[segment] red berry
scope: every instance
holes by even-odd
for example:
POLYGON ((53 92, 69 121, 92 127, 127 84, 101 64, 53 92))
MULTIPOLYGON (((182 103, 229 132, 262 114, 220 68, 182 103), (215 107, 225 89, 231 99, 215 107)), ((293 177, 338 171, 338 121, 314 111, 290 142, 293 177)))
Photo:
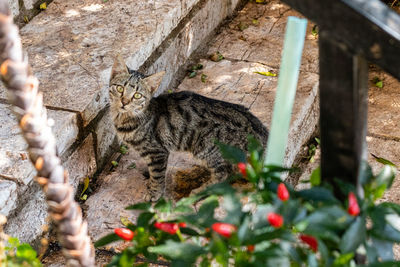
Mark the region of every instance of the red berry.
POLYGON ((180 222, 179 224, 178 222, 178 226, 184 228, 188 227, 186 226, 188 225, 184 222, 180 222))
POLYGON ((212 225, 212 229, 219 234, 225 237, 229 238, 233 232, 235 232, 237 228, 234 225, 226 223, 215 223, 212 225))
POLYGON ((283 224, 284 219, 283 218, 282 216, 276 213, 269 213, 267 217, 267 219, 271 226, 275 227, 276 228, 280 228, 283 224))
POLYGON ((243 177, 247 177, 246 166, 246 164, 242 162, 239 162, 237 165, 238 168, 240 172, 243 176, 243 177))
POLYGON ((280 183, 278 186, 277 191, 277 195, 279 199, 283 201, 287 201, 289 198, 289 193, 284 183, 280 183))
POLYGON ((358 216, 360 212, 360 209, 358 204, 357 199, 354 193, 352 192, 350 192, 348 196, 348 202, 349 204, 348 209, 348 213, 353 216, 358 216))
POLYGON ((255 245, 249 245, 248 244, 247 249, 249 252, 253 252, 255 248, 255 245))
POLYGON ((307 235, 300 235, 299 237, 301 241, 305 243, 315 252, 317 251, 318 247, 318 242, 314 237, 307 235))
POLYGON ((154 225, 157 228, 161 230, 170 234, 176 234, 177 230, 178 232, 179 227, 177 223, 159 222, 155 222, 154 225))
POLYGON ((122 238, 123 239, 127 241, 131 241, 132 240, 134 236, 134 232, 129 229, 125 228, 115 228, 114 230, 115 234, 122 238))

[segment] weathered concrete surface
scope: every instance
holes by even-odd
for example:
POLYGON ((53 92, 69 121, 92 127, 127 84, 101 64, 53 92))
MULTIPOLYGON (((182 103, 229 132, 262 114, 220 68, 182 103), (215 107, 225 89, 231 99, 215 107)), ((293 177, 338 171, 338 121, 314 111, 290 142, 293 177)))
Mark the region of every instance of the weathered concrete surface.
MULTIPOLYGON (((26 185, 30 183, 35 173, 34 169, 28 157, 27 150, 26 152, 27 145, 21 134, 15 117, 11 109, 11 106, 7 104, 0 104, 0 176, 0 180, 2 175, 14 179, 19 183, 26 185)), ((79 130, 77 124, 77 117, 75 113, 63 111, 58 111, 48 110, 48 117, 54 120, 55 123, 52 129, 56 137, 57 147, 60 154, 64 153, 77 138, 79 130)))
POLYGON ((180 31, 178 35, 174 39, 162 53, 162 54, 153 64, 148 70, 148 73, 154 73, 161 70, 167 71, 166 73, 156 95, 163 92, 166 89, 170 89, 169 86, 172 82, 180 66, 183 65, 190 56, 203 42, 205 37, 212 33, 215 28, 221 23, 222 19, 227 17, 238 4, 228 5, 228 1, 211 0, 206 2, 203 6, 180 31))
MULTIPOLYGON (((267 72, 278 73, 286 21, 288 16, 301 16, 278 1, 271 1, 266 5, 258 5, 254 3, 248 3, 234 20, 228 25, 223 30, 211 43, 208 56, 218 51, 227 59, 219 62, 214 62, 208 59, 204 59, 199 62, 205 66, 194 79, 186 78, 183 83, 179 86, 179 90, 188 90, 222 100, 244 105, 268 127, 270 123, 278 77, 266 77, 254 72, 267 72), (201 74, 207 75, 206 82, 201 81, 201 74), (276 40, 276 47, 270 45, 276 40)), ((310 138, 316 127, 319 115, 317 92, 318 88, 318 77, 317 73, 318 65, 318 47, 316 38, 310 33, 313 25, 309 24, 297 90, 285 160, 286 165, 291 166, 302 145, 310 138)))
POLYGON ((371 71, 369 77, 370 82, 369 85, 369 94, 368 131, 370 135, 378 135, 384 137, 400 140, 400 90, 399 92, 400 83, 395 78, 384 72, 376 69, 371 71), (375 77, 382 81, 384 87, 378 88, 373 82, 375 77))
MULTIPOLYGON (((77 0, 65 2, 58 0, 49 5, 48 9, 37 16, 27 25, 20 30, 24 48, 28 51, 29 60, 35 74, 41 82, 41 88, 44 92, 44 101, 46 105, 57 108, 79 112, 83 119, 83 125, 86 126, 106 104, 108 81, 112 64, 112 55, 118 52, 127 59, 127 63, 131 68, 136 69, 145 61, 197 1, 167 1, 109 1, 98 3, 77 0)), ((0 97, 5 99, 4 88, 0 88, 0 97)))
POLYGON ((11 210, 15 209, 16 207, 17 193, 17 185, 15 182, 7 180, 0 179, 0 214, 1 214, 7 217, 11 210))
MULTIPOLYGON (((119 53, 125 58, 128 66, 133 69, 139 68, 169 35, 168 41, 175 45, 163 47, 170 52, 160 58, 168 65, 182 64, 201 42, 237 5, 237 1, 194 0, 154 1, 104 1, 97 3, 89 0, 83 1, 55 1, 21 30, 23 45, 27 51, 34 73, 40 81, 45 103, 50 110, 48 114, 56 123, 53 130, 56 136, 59 155, 64 159, 68 157, 65 165, 70 171, 71 184, 75 187, 86 176, 92 175, 98 166, 102 166, 110 152, 110 146, 117 144, 113 127, 105 108, 108 94, 107 87, 114 54, 119 53), (186 49, 185 57, 175 61, 174 54, 179 49, 186 49), (193 39, 186 40, 183 33, 189 31, 193 39), (170 33, 174 30, 180 37, 170 33), (81 140, 89 133, 85 141, 81 140)), ((8 228, 12 234, 20 227, 39 227, 44 218, 36 213, 45 213, 45 207, 38 188, 30 186, 35 172, 27 157, 26 146, 15 123, 15 119, 7 109, 8 105, 0 104, 0 178, 2 189, 11 196, 0 207, 2 211, 12 214, 8 224, 16 224, 8 228), (28 225, 18 224, 18 220, 27 220, 32 223, 28 225), (36 204, 38 210, 30 213, 36 204)), ((17 236, 24 241, 31 241, 41 233, 38 229, 30 232, 22 231, 17 236)), ((0 103, 5 101, 6 95, 5 88, 0 86, 0 103)), ((158 71, 165 67, 153 64, 152 70, 158 71)))
MULTIPOLYGON (((17 205, 13 205, 20 207, 20 210, 14 212, 13 216, 9 217, 4 231, 11 236, 18 237, 23 242, 31 242, 36 240, 43 232, 42 226, 46 224, 47 210, 47 205, 44 198, 44 195, 40 187, 32 181, 27 187, 19 188, 19 193, 12 196, 18 196, 18 199, 15 199, 17 205)), ((96 168, 93 146, 93 139, 91 135, 89 135, 82 144, 69 158, 67 162, 65 162, 64 167, 69 171, 69 183, 75 188, 86 176, 92 176, 96 168)))
POLYGON ((106 112, 102 118, 95 126, 93 133, 95 136, 96 161, 99 168, 102 168, 106 161, 112 154, 116 152, 115 150, 118 146, 119 142, 117 139, 115 130, 114 129, 114 125, 108 109, 107 108, 106 112))
MULTIPOLYGON (((222 33, 217 36, 209 51, 210 54, 219 51, 225 58, 230 59, 243 61, 258 62, 274 68, 279 68, 281 57, 280 57, 283 47, 283 34, 285 30, 286 22, 288 16, 304 17, 287 6, 279 1, 269 1, 266 5, 249 4, 242 9, 239 14, 222 33)), ((307 28, 306 40, 303 52, 301 70, 309 72, 318 73, 318 51, 317 38, 311 34, 311 30, 314 24, 309 22, 307 28)))
MULTIPOLYGON (((234 35, 225 33, 233 31, 232 24, 236 24, 243 16, 253 18, 260 8, 264 10, 265 6, 248 3, 245 8, 246 12, 240 12, 239 17, 234 19, 229 25, 221 29, 221 33, 214 39, 210 41, 210 49, 199 62, 203 65, 203 69, 199 71, 196 77, 191 79, 187 78, 179 85, 178 90, 190 90, 211 97, 247 106, 265 125, 269 126, 278 77, 267 77, 254 72, 266 72, 279 73, 279 64, 273 66, 247 60, 236 60, 242 52, 234 49, 230 51, 232 58, 218 62, 209 61, 208 56, 214 50, 215 42, 230 43, 235 47, 235 42, 244 42, 234 35), (207 75, 206 82, 201 81, 202 74, 207 75)), ((131 221, 135 221, 138 214, 124 209, 128 205, 142 201, 146 188, 146 181, 143 175, 146 165, 137 155, 134 151, 130 151, 128 155, 123 156, 117 168, 111 173, 104 172, 98 182, 99 188, 85 203, 87 207, 86 212, 91 236, 96 239, 122 225, 120 221, 121 216, 128 217, 131 221), (128 167, 134 161, 137 168, 129 170, 128 167)), ((290 139, 286 162, 290 165, 301 146, 307 140, 314 131, 318 117, 317 92, 318 74, 308 71, 301 71, 295 106, 293 112, 292 126, 290 132, 290 139)), ((184 169, 189 170, 199 163, 194 161, 192 157, 185 154, 178 154, 170 160, 168 165, 166 195, 170 197, 174 196, 177 182, 177 171, 184 169)), ((270 21, 260 19, 259 24, 252 26, 254 31, 249 31, 248 35, 255 39, 270 21)), ((256 50, 268 45, 268 31, 261 42, 257 43, 256 50)), ((280 53, 273 50, 268 50, 268 54, 277 58, 276 62, 280 62, 280 53)), ((317 47, 316 40, 310 39, 306 42, 309 47, 317 47)), ((177 65, 180 56, 185 57, 186 49, 176 54, 177 65)), ((160 63, 157 67, 175 68, 159 61, 154 64, 160 63)), ((312 63, 304 61, 302 66, 307 65, 311 68, 312 63)), ((282 40, 284 32, 284 27, 282 27, 281 38, 282 40)), ((268 18, 275 21, 274 17, 268 18)), ((276 16, 281 16, 278 12, 276 16)))
MULTIPOLYGON (((126 155, 122 156, 117 167, 110 172, 108 167, 98 178, 97 183, 101 185, 94 195, 89 197, 84 206, 86 212, 90 235, 92 240, 96 240, 113 230, 114 228, 122 226, 120 218, 125 217, 135 222, 139 213, 136 211, 131 211, 125 210, 125 207, 143 201, 147 190, 146 184, 148 179, 142 174, 147 170, 147 165, 135 151, 131 151, 126 155)), ((201 162, 194 161, 190 155, 183 153, 178 153, 170 155, 169 166, 166 176, 166 197, 172 197, 175 185, 174 176, 177 170, 191 169, 195 165, 201 162)))

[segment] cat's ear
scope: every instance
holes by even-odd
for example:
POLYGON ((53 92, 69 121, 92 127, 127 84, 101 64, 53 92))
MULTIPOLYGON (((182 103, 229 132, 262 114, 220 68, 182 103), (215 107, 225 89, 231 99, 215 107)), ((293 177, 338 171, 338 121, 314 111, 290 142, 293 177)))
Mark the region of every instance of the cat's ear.
POLYGON ((111 80, 113 80, 117 75, 122 74, 129 74, 128 69, 125 63, 125 62, 120 54, 119 54, 115 57, 113 66, 112 68, 110 81, 111 80))
POLYGON ((143 79, 143 80, 149 88, 152 95, 155 92, 160 85, 163 78, 165 74, 165 71, 162 71, 155 74, 149 76, 143 79))

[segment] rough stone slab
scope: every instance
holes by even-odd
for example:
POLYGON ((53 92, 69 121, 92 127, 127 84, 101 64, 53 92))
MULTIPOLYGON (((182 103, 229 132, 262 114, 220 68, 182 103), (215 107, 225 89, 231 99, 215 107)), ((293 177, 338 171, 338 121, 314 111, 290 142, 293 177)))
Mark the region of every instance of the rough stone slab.
MULTIPOLYGON (((119 53, 126 59, 129 67, 136 69, 143 63, 194 5, 197 1, 193 0, 185 1, 176 0, 168 1, 109 1, 96 3, 89 0, 83 1, 79 0, 67 1, 56 0, 51 3, 46 10, 34 18, 31 22, 21 29, 21 34, 24 48, 27 50, 34 73, 41 83, 40 89, 44 91, 44 101, 46 105, 79 112, 82 116, 84 127, 88 124, 106 104, 107 90, 113 54, 119 53)), ((0 88, 0 98, 5 98, 4 88, 0 88)))
MULTIPOLYGON (((11 105, 5 104, 0 104, 0 175, 15 178, 20 183, 27 185, 32 179, 35 173, 35 171, 28 157, 27 149, 27 145, 21 134, 17 121, 11 109, 11 105)), ((77 115, 74 113, 63 111, 58 111, 48 110, 48 118, 53 119, 55 123, 52 130, 55 135, 59 154, 62 154, 76 139, 78 135, 77 115)))
MULTIPOLYGON (((35 183, 31 183, 25 192, 20 191, 18 195, 18 212, 8 219, 8 222, 5 231, 9 235, 17 237, 23 242, 31 243, 38 240, 38 239, 43 233, 42 226, 46 224, 47 210, 47 206, 44 195, 40 187, 35 183)), ((69 180, 70 183, 75 189, 80 181, 87 176, 92 176, 96 168, 93 146, 93 139, 91 135, 89 135, 82 144, 69 158, 67 162, 65 162, 64 167, 68 170, 70 179, 69 180)))
POLYGON ((0 177, 0 214, 1 214, 7 217, 11 210, 13 210, 16 206, 17 194, 16 189, 17 191, 17 184, 14 182, 6 180, 2 180, 0 177))
POLYGON ((19 0, 9 0, 7 1, 11 10, 13 16, 18 16, 19 14, 19 0))
POLYGON ((101 168, 105 162, 111 155, 114 151, 112 150, 115 149, 119 143, 117 139, 116 134, 111 116, 108 109, 102 118, 97 124, 93 133, 96 137, 96 159, 98 167, 101 168))
POLYGON ((204 6, 196 13, 189 23, 185 25, 177 36, 168 47, 149 69, 147 73, 155 73, 163 70, 167 72, 158 90, 158 94, 166 89, 170 89, 168 87, 180 66, 184 64, 194 50, 196 50, 203 41, 227 16, 231 14, 231 8, 235 8, 237 6, 230 6, 229 1, 211 0, 206 2, 204 6))
MULTIPOLYGON (((283 46, 283 41, 286 24, 288 16, 304 17, 301 14, 291 9, 287 6, 278 1, 273 1, 268 1, 267 5, 262 5, 251 2, 244 7, 237 16, 222 33, 217 36, 210 49, 209 54, 218 51, 227 58, 237 60, 263 63, 272 67, 279 68, 283 46)), ((310 33, 314 24, 309 22, 307 26, 306 39, 303 52, 301 70, 316 73, 318 73, 318 47, 317 38, 310 33)))
POLYGON ((94 142, 91 133, 83 142, 78 149, 73 152, 73 153, 63 165, 69 174, 69 181, 72 186, 76 189, 79 183, 82 182, 85 177, 90 177, 94 174, 97 169, 94 148, 94 142))
POLYGON ((11 236, 16 237, 22 242, 27 242, 32 244, 33 241, 38 241, 37 239, 43 232, 42 226, 46 224, 47 210, 47 206, 44 195, 40 187, 34 182, 27 191, 23 195, 19 195, 19 201, 18 205, 20 205, 18 212, 15 216, 9 217, 5 229, 5 233, 11 236))
MULTIPOLYGON (((140 212, 124 210, 127 206, 144 201, 144 197, 147 191, 146 185, 147 181, 143 174, 147 168, 146 163, 142 160, 137 152, 130 150, 128 154, 124 155, 119 162, 118 166, 111 173, 106 170, 99 176, 97 182, 99 186, 99 190, 89 197, 85 203, 85 207, 90 235, 92 240, 96 240, 110 232, 117 227, 123 227, 120 220, 121 216, 128 218, 135 223, 140 212), (133 169, 128 168, 133 162, 137 166, 133 169)), ((166 196, 171 198, 172 190, 174 183, 174 176, 177 170, 190 169, 196 164, 201 163, 193 159, 193 157, 186 153, 173 153, 170 157, 166 177, 166 196)), ((119 243, 114 244, 117 248, 119 243)))
POLYGON ((369 75, 369 91, 368 132, 371 134, 379 135, 400 140, 400 90, 399 92, 400 85, 399 81, 383 71, 371 71, 369 75), (376 77, 383 81, 383 88, 376 87, 372 81, 376 77))
MULTIPOLYGON (((371 166, 375 175, 377 173, 383 168, 383 165, 375 160, 371 154, 372 153, 377 156, 387 159, 391 161, 398 166, 400 166, 400 143, 399 141, 376 138, 368 136, 367 138, 368 150, 368 161, 371 166)), ((388 201, 398 203, 400 203, 400 181, 398 173, 390 190, 386 192, 382 199, 384 201, 388 201)))
MULTIPOLYGON (((267 72, 278 73, 277 69, 257 63, 243 62, 232 62, 228 60, 223 60, 219 62, 214 62, 207 60, 201 60, 200 63, 203 64, 203 68, 194 79, 186 78, 178 88, 180 90, 189 90, 209 97, 234 103, 244 105, 268 127, 270 124, 278 77, 267 77, 254 72, 267 72), (207 75, 207 80, 204 84, 201 80, 201 74, 207 75)), ((288 165, 292 164, 295 157, 301 146, 305 142, 309 139, 315 128, 318 118, 317 92, 318 84, 318 75, 313 73, 305 72, 301 72, 293 110, 293 114, 289 136, 289 140, 285 162, 288 165)))

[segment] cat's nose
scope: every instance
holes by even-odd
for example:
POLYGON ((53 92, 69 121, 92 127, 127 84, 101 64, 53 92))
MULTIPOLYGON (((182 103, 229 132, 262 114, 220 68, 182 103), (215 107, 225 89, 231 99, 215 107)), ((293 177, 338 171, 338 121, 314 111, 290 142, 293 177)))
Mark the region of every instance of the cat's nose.
POLYGON ((125 105, 129 104, 130 100, 127 98, 123 97, 121 100, 121 102, 125 107, 125 105))

